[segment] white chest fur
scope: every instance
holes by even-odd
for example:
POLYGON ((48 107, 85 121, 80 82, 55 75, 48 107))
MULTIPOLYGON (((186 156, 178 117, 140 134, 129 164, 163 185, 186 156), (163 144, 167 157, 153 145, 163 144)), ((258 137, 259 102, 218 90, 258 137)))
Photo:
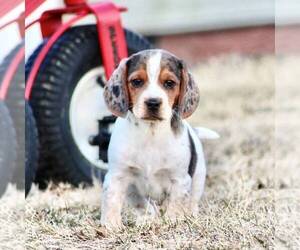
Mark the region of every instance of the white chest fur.
POLYGON ((154 199, 159 199, 163 196, 169 193, 173 182, 186 182, 186 185, 190 185, 191 178, 188 174, 188 168, 190 160, 190 146, 187 133, 187 127, 183 128, 182 133, 176 135, 170 128, 170 124, 162 122, 156 122, 151 125, 150 122, 136 121, 132 115, 126 119, 119 118, 116 122, 114 131, 111 140, 108 154, 109 157, 110 171, 120 171, 123 173, 128 172, 127 176, 131 179, 131 183, 136 185, 141 194, 145 196, 149 196, 154 199))

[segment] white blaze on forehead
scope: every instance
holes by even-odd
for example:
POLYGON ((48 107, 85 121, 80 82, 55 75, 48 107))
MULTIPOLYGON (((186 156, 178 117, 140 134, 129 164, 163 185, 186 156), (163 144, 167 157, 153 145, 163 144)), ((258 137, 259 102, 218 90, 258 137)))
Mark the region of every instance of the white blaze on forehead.
POLYGON ((161 59, 162 55, 161 52, 156 52, 155 54, 151 55, 147 63, 147 71, 148 79, 150 84, 153 83, 157 83, 160 72, 160 67, 161 59))
POLYGON ((161 99, 162 103, 160 109, 160 115, 165 119, 169 119, 172 114, 172 107, 170 107, 168 100, 168 96, 166 92, 160 85, 159 81, 159 77, 161 70, 162 51, 156 51, 151 53, 146 63, 146 69, 148 81, 147 87, 143 90, 141 95, 138 97, 137 104, 133 106, 133 112, 139 117, 143 117, 148 112, 145 106, 145 101, 150 98, 157 98, 161 99))

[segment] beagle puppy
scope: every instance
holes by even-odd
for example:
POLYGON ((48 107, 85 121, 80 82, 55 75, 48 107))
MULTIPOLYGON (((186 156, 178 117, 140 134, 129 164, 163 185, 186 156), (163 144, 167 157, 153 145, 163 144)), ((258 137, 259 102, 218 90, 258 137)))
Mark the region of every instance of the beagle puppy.
POLYGON ((172 219, 183 214, 198 214, 198 203, 203 192, 206 175, 206 167, 201 143, 199 138, 216 138, 217 134, 207 129, 193 129, 184 119, 192 114, 198 106, 199 98, 199 90, 184 62, 170 53, 163 50, 152 49, 140 52, 122 60, 117 68, 113 73, 104 90, 104 97, 107 105, 111 112, 118 117, 111 138, 108 151, 108 157, 109 167, 103 185, 103 192, 101 208, 101 224, 108 227, 122 227, 122 220, 121 213, 124 202, 127 201, 135 207, 138 217, 138 222, 155 216, 162 213, 172 219))

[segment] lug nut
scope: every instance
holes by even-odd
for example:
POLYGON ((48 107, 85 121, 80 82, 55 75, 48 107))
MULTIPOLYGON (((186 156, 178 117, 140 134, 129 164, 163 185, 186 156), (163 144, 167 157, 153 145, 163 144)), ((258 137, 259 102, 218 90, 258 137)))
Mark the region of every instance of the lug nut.
POLYGON ((98 84, 102 87, 104 87, 105 84, 103 80, 102 76, 98 76, 96 80, 98 84))

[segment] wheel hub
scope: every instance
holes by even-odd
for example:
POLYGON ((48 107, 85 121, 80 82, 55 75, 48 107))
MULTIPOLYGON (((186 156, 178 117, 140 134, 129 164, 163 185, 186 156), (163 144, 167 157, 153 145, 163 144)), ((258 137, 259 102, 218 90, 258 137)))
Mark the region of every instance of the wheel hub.
POLYGON ((80 152, 90 163, 99 168, 103 169, 107 169, 107 150, 110 138, 112 126, 116 118, 112 116, 105 103, 103 96, 103 87, 106 81, 104 77, 104 71, 103 67, 98 67, 89 71, 81 77, 75 88, 71 99, 69 113, 70 111, 70 125, 73 138, 80 152))
POLYGON ((107 153, 107 151, 111 135, 111 134, 109 131, 109 126, 115 122, 116 118, 115 116, 107 116, 100 120, 98 121, 99 131, 100 132, 96 135, 89 138, 89 143, 93 146, 98 146, 99 148, 99 159, 103 160, 106 164, 108 162, 107 153))

